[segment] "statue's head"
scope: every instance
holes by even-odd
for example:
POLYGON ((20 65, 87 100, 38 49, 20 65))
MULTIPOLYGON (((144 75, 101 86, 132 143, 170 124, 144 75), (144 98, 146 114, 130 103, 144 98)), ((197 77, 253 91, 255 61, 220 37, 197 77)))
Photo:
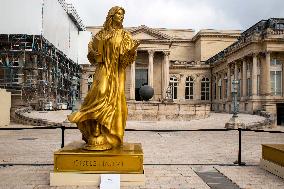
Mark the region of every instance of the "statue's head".
POLYGON ((123 22, 125 11, 122 7, 117 6, 113 6, 115 7, 112 7, 109 11, 103 26, 104 28, 104 29, 108 30, 114 27, 115 26, 117 28, 123 28, 122 22, 123 22))

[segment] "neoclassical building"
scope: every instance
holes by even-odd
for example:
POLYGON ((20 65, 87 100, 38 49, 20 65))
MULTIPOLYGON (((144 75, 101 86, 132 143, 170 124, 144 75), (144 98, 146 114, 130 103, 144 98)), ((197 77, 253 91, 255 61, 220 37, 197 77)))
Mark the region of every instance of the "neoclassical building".
POLYGON ((216 111, 225 111, 227 112, 231 110, 232 97, 231 93, 233 89, 232 83, 233 79, 238 81, 237 93, 239 104, 239 110, 242 112, 253 113, 260 110, 265 110, 274 113, 277 117, 277 123, 279 125, 284 123, 283 115, 284 105, 284 100, 283 96, 284 92, 283 84, 284 43, 284 19, 275 19, 262 20, 243 32, 236 42, 206 61, 206 64, 211 65, 212 73, 212 109, 216 111))
MULTIPOLYGON (((127 68, 126 88, 125 88, 127 100, 132 101, 140 101, 139 88, 143 85, 149 85, 153 87, 155 92, 152 102, 162 102, 170 98, 177 104, 211 104, 211 109, 215 111, 221 111, 230 112, 232 107, 232 80, 238 80, 238 99, 240 102, 240 112, 252 113, 262 109, 276 113, 277 108, 280 110, 284 102, 283 93, 283 79, 282 75, 284 58, 284 19, 270 19, 261 21, 242 33, 240 30, 211 30, 213 29, 201 30, 196 33, 190 29, 176 29, 150 28, 144 25, 137 27, 126 28, 135 38, 141 41, 135 62, 127 68)), ((83 65, 82 98, 86 95, 88 88, 92 81, 92 75, 94 72, 94 68, 87 64, 83 65)), ((94 35, 102 28, 100 27, 89 27, 86 29, 94 35)))
MULTIPOLYGON (((206 60, 236 41, 241 32, 235 31, 201 30, 196 35, 192 29, 174 29, 152 28, 143 25, 138 27, 127 28, 134 38, 140 40, 141 44, 138 48, 137 57, 135 61, 131 66, 127 67, 126 89, 126 96, 128 100, 133 100, 140 101, 139 90, 141 86, 146 84, 152 86, 155 92, 154 96, 150 101, 161 101, 167 98, 168 94, 167 90, 171 89, 172 95, 174 102, 183 103, 199 103, 202 101, 210 101, 210 92, 211 70, 210 65, 204 63, 206 60), (202 83, 204 83, 203 92, 201 88, 202 83)), ((88 77, 92 77, 89 70, 92 69, 89 65, 84 65, 86 74, 84 79, 86 82, 88 77)), ((87 30, 91 31, 94 36, 102 27, 88 27, 87 30)), ((88 88, 85 81, 85 89, 88 88)), ((83 91, 83 97, 86 95, 83 91)))

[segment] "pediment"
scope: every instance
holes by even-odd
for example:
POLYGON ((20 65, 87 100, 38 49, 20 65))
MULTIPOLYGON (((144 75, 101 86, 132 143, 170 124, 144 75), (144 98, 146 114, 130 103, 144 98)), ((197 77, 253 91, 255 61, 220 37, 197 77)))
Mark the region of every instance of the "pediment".
POLYGON ((155 29, 147 27, 148 26, 142 25, 134 29, 130 30, 130 32, 132 35, 134 39, 145 40, 171 40, 171 37, 155 29))
POLYGON ((150 40, 156 39, 160 39, 158 38, 157 37, 144 32, 137 32, 139 33, 132 34, 132 35, 134 39, 143 40, 147 40, 152 39, 150 40))

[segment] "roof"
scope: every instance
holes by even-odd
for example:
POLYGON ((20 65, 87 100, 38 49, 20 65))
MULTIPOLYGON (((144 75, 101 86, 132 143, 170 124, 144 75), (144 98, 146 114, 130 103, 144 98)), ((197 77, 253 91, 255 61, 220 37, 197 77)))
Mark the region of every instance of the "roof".
POLYGON ((206 61, 206 64, 213 64, 219 61, 224 59, 227 55, 240 48, 247 44, 252 42, 254 40, 253 36, 257 35, 260 39, 262 39, 266 38, 268 34, 272 33, 273 34, 279 34, 284 33, 284 18, 271 18, 267 20, 262 20, 258 22, 246 30, 238 37, 238 41, 237 41, 222 51, 210 58, 206 61))

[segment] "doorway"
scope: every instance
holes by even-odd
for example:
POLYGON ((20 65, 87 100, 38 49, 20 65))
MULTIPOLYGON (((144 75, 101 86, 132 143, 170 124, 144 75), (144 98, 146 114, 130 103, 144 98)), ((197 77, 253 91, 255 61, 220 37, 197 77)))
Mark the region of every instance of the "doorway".
POLYGON ((139 91, 141 87, 141 86, 146 85, 148 85, 148 69, 136 69, 135 72, 135 100, 138 101, 142 101, 141 97, 140 96, 139 91))
POLYGON ((276 104, 277 108, 277 125, 284 126, 284 103, 278 103, 276 104))

